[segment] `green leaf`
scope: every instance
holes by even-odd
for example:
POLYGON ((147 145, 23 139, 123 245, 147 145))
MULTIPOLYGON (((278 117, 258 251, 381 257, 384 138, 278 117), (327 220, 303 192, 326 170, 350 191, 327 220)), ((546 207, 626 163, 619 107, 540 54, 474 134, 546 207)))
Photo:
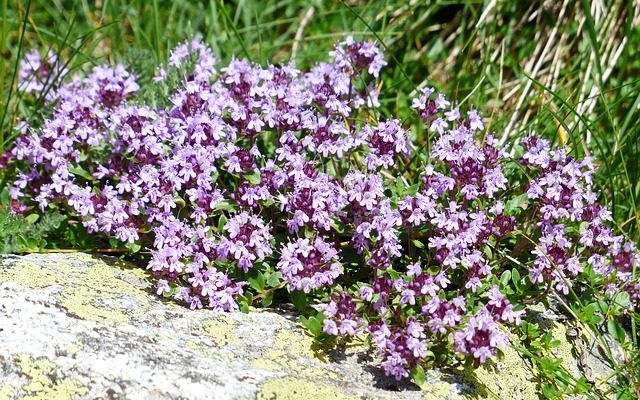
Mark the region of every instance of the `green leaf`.
POLYGON ((306 310, 308 303, 306 294, 303 291, 295 290, 291 292, 290 293, 290 297, 292 302, 296 308, 299 312, 303 312, 306 310))
POLYGON ((275 204, 277 202, 272 198, 270 198, 262 202, 263 207, 269 207, 275 204))
POLYGON ((540 369, 544 374, 550 377, 555 377, 555 375, 562 363, 562 358, 557 358, 543 357, 539 359, 540 369))
POLYGON ((488 259, 492 259, 493 257, 493 252, 490 246, 484 246, 483 248, 483 252, 487 257, 488 259))
POLYGON ((235 211, 237 207, 231 201, 227 200, 222 200, 215 204, 214 211, 218 211, 222 210, 227 211, 235 211))
POLYGON ((509 200, 505 204, 505 214, 509 215, 518 214, 523 210, 528 207, 528 197, 527 193, 522 193, 522 194, 515 196, 509 200))
POLYGON ((120 242, 117 238, 113 237, 110 237, 108 240, 111 248, 119 248, 120 246, 120 242))
POLYGON ((606 315, 609 313, 609 305, 606 301, 602 300, 598 300, 598 301, 594 303, 597 305, 597 309, 601 314, 606 315))
POLYGON ((128 242, 126 244, 125 242, 125 247, 133 253, 136 253, 140 251, 141 247, 141 245, 137 243, 133 242, 134 243, 128 242))
POLYGON ((592 390, 592 385, 587 381, 585 376, 581 376, 575 383, 573 388, 573 392, 576 394, 585 394, 591 390, 592 390))
POLYGON ((388 269, 387 272, 391 278, 392 279, 395 281, 399 279, 400 278, 400 274, 396 271, 392 269, 388 269))
POLYGON ((520 272, 515 268, 513 268, 511 272, 511 277, 513 282, 517 285, 519 282, 521 278, 520 272))
POLYGON ((310 316, 308 319, 301 315, 300 320, 301 324, 310 331, 313 335, 317 337, 323 334, 323 325, 324 315, 322 312, 318 312, 315 316, 310 316))
POLYGON ((345 224, 339 221, 333 221, 332 225, 331 225, 334 230, 339 233, 343 233, 345 230, 345 224))
POLYGON ((407 190, 407 194, 410 196, 414 196, 420 189, 421 184, 416 184, 409 186, 407 190))
POLYGON ((626 334, 624 329, 620 323, 614 319, 609 319, 607 322, 607 329, 610 335, 617 341, 622 344, 626 342, 627 338, 626 334))
POLYGON ((94 179, 89 172, 85 170, 78 165, 71 165, 69 168, 69 172, 73 174, 74 175, 82 177, 90 181, 94 179))
POLYGON ((274 298, 273 292, 268 292, 262 299, 262 306, 265 307, 269 307, 273 302, 273 296, 274 298))
POLYGON ((248 313, 253 302, 253 294, 250 292, 245 292, 243 296, 238 297, 238 300, 237 300, 240 311, 244 313, 248 313))
POLYGON ((270 274, 266 281, 267 286, 272 287, 274 287, 278 285, 282 280, 282 273, 278 271, 279 272, 274 272, 270 274))
POLYGON ((598 303, 589 303, 582 311, 582 319, 588 322, 593 325, 596 325, 602 322, 602 317, 598 313, 599 307, 598 303))
POLYGON ((162 295, 164 298, 168 298, 173 297, 177 290, 177 285, 174 284, 170 284, 168 290, 166 290, 162 292, 162 295))
POLYGON ((186 206, 186 202, 185 201, 182 197, 178 196, 175 196, 173 199, 174 203, 178 206, 183 208, 186 206))
POLYGON ((253 302, 253 294, 249 292, 245 292, 245 294, 244 295, 239 297, 238 300, 238 304, 241 312, 246 313, 250 312, 250 307, 253 302))
POLYGON ((546 398, 551 399, 556 399, 560 398, 560 394, 551 384, 547 382, 543 382, 541 385, 542 389, 542 392, 546 398))
POLYGON ((44 236, 45 235, 59 228, 66 219, 66 217, 60 213, 54 212, 56 213, 47 213, 42 216, 37 224, 37 234, 44 236))
POLYGON ((261 183, 261 177, 259 173, 255 172, 252 173, 247 175, 244 175, 244 177, 247 181, 253 185, 257 185, 261 183))
POLYGON ((323 333, 323 328, 324 314, 321 312, 315 315, 317 316, 311 317, 312 327, 313 331, 315 335, 319 335, 323 333))
POLYGON ((511 279, 511 271, 507 270, 505 270, 502 274, 500 280, 501 286, 506 287, 511 279))
POLYGON ((218 226, 217 227, 218 233, 222 233, 224 232, 224 228, 228 220, 225 215, 220 215, 218 222, 218 226))
POLYGON ((412 242, 416 248, 421 249, 423 249, 425 247, 423 243, 419 240, 418 239, 414 239, 412 242))
POLYGON ((22 251, 34 251, 39 249, 38 242, 35 238, 22 235, 18 235, 18 241, 22 248, 22 251))
POLYGON ((303 317, 305 316, 300 316, 299 319, 300 323, 307 329, 311 330, 310 325, 309 318, 303 317))
POLYGON ((426 383, 425 375, 423 367, 420 365, 416 365, 411 372, 411 378, 414 383, 419 386, 420 386, 426 383))
POLYGON ((34 224, 38 221, 39 217, 39 215, 37 214, 31 214, 26 217, 25 216, 25 221, 30 224, 34 224))
POLYGON ((258 292, 260 292, 264 289, 265 285, 265 281, 263 273, 258 270, 254 268, 250 270, 248 280, 250 286, 258 292))
POLYGON ((396 179, 396 186, 395 184, 396 193, 399 197, 402 196, 405 192, 405 187, 406 187, 401 177, 399 175, 396 179))
POLYGON ((624 308, 628 305, 630 301, 630 297, 628 292, 624 291, 618 292, 615 296, 614 304, 620 308, 624 308))

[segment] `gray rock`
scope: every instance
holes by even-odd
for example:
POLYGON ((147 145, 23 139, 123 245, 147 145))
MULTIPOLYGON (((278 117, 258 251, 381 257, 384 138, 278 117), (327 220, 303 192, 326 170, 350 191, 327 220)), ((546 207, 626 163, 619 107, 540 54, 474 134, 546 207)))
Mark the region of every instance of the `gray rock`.
MULTIPOLYGON (((420 388, 410 383, 398 383, 384 376, 375 360, 362 348, 349 349, 345 352, 324 352, 313 348, 312 340, 287 312, 254 310, 248 314, 236 313, 221 314, 205 310, 194 311, 156 296, 151 287, 148 274, 142 269, 111 258, 74 253, 21 256, 6 256, 0 260, 0 400, 21 398, 50 399, 329 399, 363 398, 388 399, 441 399, 486 398, 537 399, 537 390, 527 363, 512 349, 505 349, 505 358, 475 370, 458 368, 445 371, 433 370, 427 371, 427 383, 420 388)), ((564 355, 572 367, 576 365, 568 343, 564 355)))

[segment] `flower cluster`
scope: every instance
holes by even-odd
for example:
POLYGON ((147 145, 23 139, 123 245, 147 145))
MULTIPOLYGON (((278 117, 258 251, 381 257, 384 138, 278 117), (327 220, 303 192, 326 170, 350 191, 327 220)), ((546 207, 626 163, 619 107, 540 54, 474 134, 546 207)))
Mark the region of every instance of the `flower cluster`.
POLYGON ((495 355, 497 347, 505 347, 508 343, 508 337, 505 333, 501 333, 498 325, 494 317, 486 308, 482 308, 477 314, 471 316, 465 328, 455 333, 455 346, 456 350, 464 354, 469 355, 481 363, 483 363, 489 358, 495 355))
POLYGON ((634 267, 640 265, 640 255, 633 244, 625 240, 623 236, 614 234, 612 228, 608 224, 613 220, 610 211, 597 202, 597 196, 592 187, 592 177, 596 170, 590 158, 579 161, 568 155, 565 149, 552 150, 549 141, 533 136, 523 139, 524 153, 520 161, 532 178, 528 187, 527 196, 537 209, 539 217, 537 237, 539 236, 538 242, 532 252, 536 257, 530 273, 532 282, 542 283, 552 282, 557 290, 568 294, 576 277, 587 267, 606 278, 608 293, 614 296, 621 291, 626 291, 635 299, 638 295, 638 284, 629 282, 634 267))
POLYGON ((18 74, 20 85, 19 89, 24 93, 39 94, 45 94, 49 100, 52 100, 56 94, 55 90, 51 91, 47 88, 55 86, 62 80, 69 71, 58 59, 58 57, 53 50, 49 49, 45 57, 41 57, 39 49, 34 49, 26 53, 25 57, 20 64, 18 74))
MULTIPOLYGON (((143 102, 137 78, 122 65, 94 67, 87 75, 76 75, 46 97, 54 112, 41 126, 20 125, 15 147, 1 157, 16 173, 10 192, 16 213, 26 212, 26 205, 62 209, 80 220, 89 233, 98 233, 150 249, 148 267, 157 279, 157 293, 182 301, 194 309, 208 307, 222 311, 236 310, 249 291, 263 291, 265 282, 251 288, 248 276, 265 275, 272 291, 284 288, 329 301, 321 306, 323 332, 347 339, 357 335, 368 335, 380 354, 385 373, 401 380, 413 370, 433 362, 431 349, 444 346, 479 365, 509 344, 508 328, 520 324, 525 312, 498 277, 516 261, 533 293, 553 287, 565 296, 587 272, 598 273, 611 296, 623 290, 637 303, 640 285, 630 279, 640 260, 635 248, 611 230, 611 214, 599 204, 591 183, 594 167, 590 160, 575 160, 563 150, 552 150, 547 140, 532 136, 523 140, 524 154, 513 160, 486 131, 481 115, 473 109, 465 113, 432 88, 423 89, 412 104, 430 135, 405 129, 399 119, 378 120, 377 80, 386 62, 376 43, 346 39, 329 52, 329 60, 303 72, 291 65, 262 67, 240 59, 218 68, 211 50, 198 39, 183 43, 171 52, 168 64, 158 68, 152 84, 169 91, 168 107, 143 102), (414 140, 425 144, 425 136, 433 138, 430 154, 415 153, 414 140), (528 200, 527 212, 516 213, 511 204, 523 194, 528 200), (506 165, 519 166, 529 178, 525 185, 518 174, 507 173, 506 165)), ((22 88, 29 93, 38 92, 58 61, 50 54, 43 61, 30 52, 20 74, 38 78, 22 88)))
POLYGON ((307 239, 299 239, 293 243, 289 243, 282 248, 281 252, 281 256, 277 266, 292 289, 301 290, 307 293, 311 290, 331 285, 338 276, 342 274, 342 267, 340 263, 337 250, 327 243, 322 238, 318 237, 312 242, 307 239))
POLYGON ((423 325, 414 318, 409 318, 404 326, 395 326, 389 327, 383 324, 370 324, 369 330, 377 346, 385 360, 382 365, 387 375, 395 377, 398 380, 409 376, 409 371, 421 362, 420 361, 426 357, 428 348, 423 325))

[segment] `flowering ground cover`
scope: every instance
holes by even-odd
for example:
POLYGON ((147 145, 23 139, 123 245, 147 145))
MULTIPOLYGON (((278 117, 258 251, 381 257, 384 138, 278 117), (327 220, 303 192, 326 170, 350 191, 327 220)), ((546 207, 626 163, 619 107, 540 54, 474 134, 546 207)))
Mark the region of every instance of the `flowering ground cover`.
POLYGON ((364 342, 379 356, 385 374, 423 384, 424 369, 469 364, 476 366, 500 357, 500 348, 515 346, 538 368, 541 394, 551 398, 580 393, 595 398, 632 398, 638 389, 636 324, 640 293, 636 272, 640 257, 622 222, 608 206, 606 194, 596 183, 599 162, 567 142, 553 143, 541 132, 530 132, 507 143, 480 111, 433 88, 431 82, 424 82, 395 110, 383 105, 395 89, 385 87, 383 77, 391 60, 380 37, 341 36, 324 58, 301 68, 294 63, 257 63, 241 55, 221 62, 208 42, 196 35, 171 48, 146 80, 131 64, 107 62, 75 70, 53 49, 28 49, 16 65, 16 94, 41 106, 41 118, 17 118, 11 126, 12 143, 0 157, 5 183, 5 224, 17 232, 8 243, 18 249, 45 248, 60 231, 75 247, 110 247, 143 261, 160 294, 193 309, 208 308, 225 312, 292 302, 319 346, 328 347, 364 342), (574 376, 546 354, 555 342, 531 317, 527 308, 540 305, 565 314, 597 340, 616 368, 605 393, 585 376, 574 376), (630 352, 626 361, 613 360, 608 336, 630 352))

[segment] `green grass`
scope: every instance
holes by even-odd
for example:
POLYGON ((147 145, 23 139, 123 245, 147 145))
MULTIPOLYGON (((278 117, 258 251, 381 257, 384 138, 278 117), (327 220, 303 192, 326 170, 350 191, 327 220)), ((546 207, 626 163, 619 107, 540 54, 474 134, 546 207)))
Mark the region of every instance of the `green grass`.
MULTIPOLYGON (((640 6, 627 1, 496 1, 349 1, 343 2, 312 0, 165 1, 161 0, 41 1, 0 0, 0 150, 10 146, 19 114, 39 119, 41 103, 27 104, 16 93, 14 74, 20 56, 31 47, 50 48, 63 55, 72 71, 107 61, 126 63, 141 74, 168 57, 169 48, 194 34, 202 35, 222 63, 242 56, 260 64, 293 62, 303 68, 323 58, 334 42, 348 34, 380 41, 387 52, 389 64, 383 76, 382 116, 409 115, 410 99, 417 89, 430 84, 468 105, 474 105, 488 117, 496 137, 511 148, 522 135, 535 132, 552 139, 557 144, 566 144, 578 158, 590 153, 599 167, 596 181, 602 197, 612 211, 620 230, 637 244, 640 238, 640 118, 636 117, 640 101, 640 61, 635 54, 640 45, 640 6)), ((635 317, 630 322, 633 339, 629 346, 629 364, 620 367, 631 397, 640 396, 638 369, 640 362, 635 317)), ((427 142, 425 137, 415 137, 420 144, 427 142)))

